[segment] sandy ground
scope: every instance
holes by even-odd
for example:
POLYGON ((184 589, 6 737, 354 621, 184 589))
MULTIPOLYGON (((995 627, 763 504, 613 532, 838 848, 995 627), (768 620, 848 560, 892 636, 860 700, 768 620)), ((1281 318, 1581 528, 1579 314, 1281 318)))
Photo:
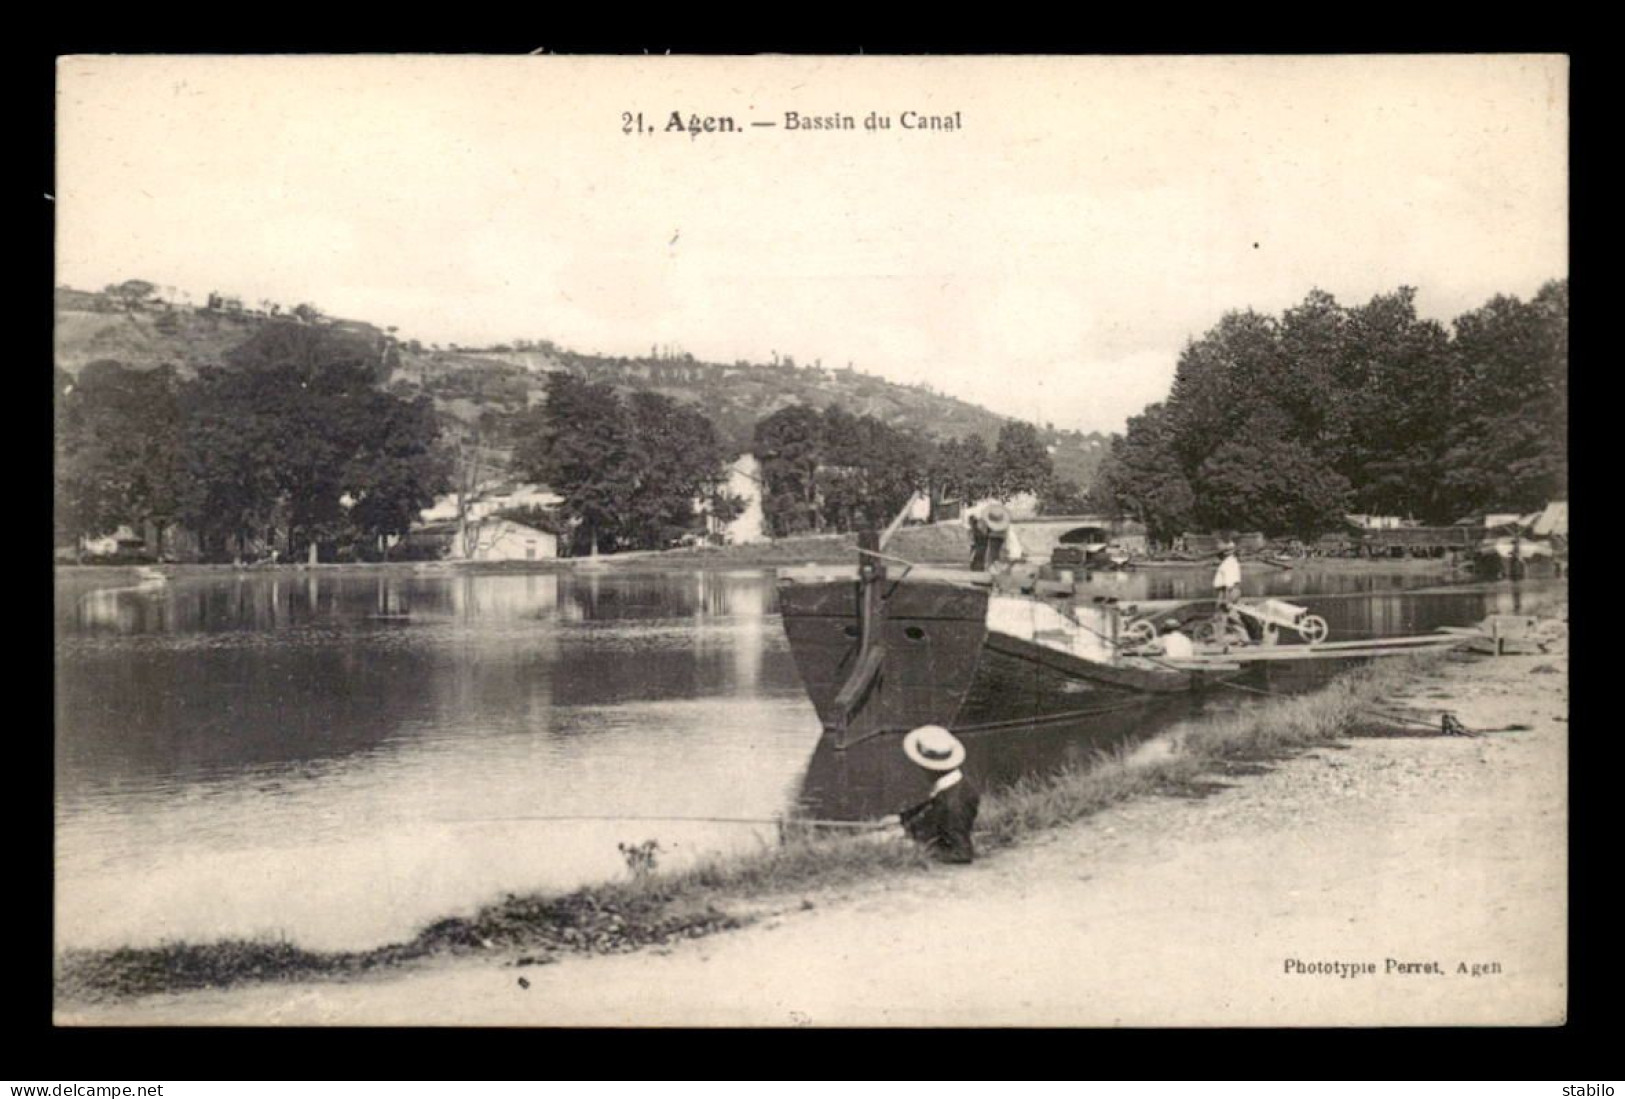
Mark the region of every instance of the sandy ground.
POLYGON ((1407 688, 1402 703, 1427 710, 1450 709, 1472 728, 1524 723, 1532 729, 1471 738, 1405 735, 1363 736, 1251 773, 1244 767, 1210 797, 1149 799, 1122 806, 964 868, 941 868, 848 888, 786 899, 782 911, 746 929, 656 952, 516 967, 512 956, 445 960, 379 978, 149 997, 130 1003, 59 1008, 63 1024, 767 1025, 1037 1025, 1144 1026, 1558 1024, 1566 1015, 1568 658, 1560 654, 1452 662, 1407 688), (1296 971, 1294 961, 1309 967, 1347 962, 1375 969, 1355 975, 1296 971))

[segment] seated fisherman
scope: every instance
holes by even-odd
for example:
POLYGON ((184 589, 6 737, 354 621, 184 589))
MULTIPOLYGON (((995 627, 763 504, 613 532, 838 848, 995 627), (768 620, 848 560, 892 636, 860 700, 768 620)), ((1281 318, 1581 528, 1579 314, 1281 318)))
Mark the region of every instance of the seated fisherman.
POLYGON ((974 860, 972 830, 979 808, 979 795, 974 784, 959 770, 966 756, 964 745, 947 730, 939 726, 929 725, 912 730, 903 740, 903 750, 910 760, 928 771, 940 773, 926 801, 899 813, 899 821, 912 839, 940 861, 964 864, 974 860))
POLYGON ((1164 655, 1170 658, 1178 660, 1190 659, 1194 654, 1194 648, 1191 638, 1180 630, 1176 629, 1162 636, 1161 648, 1164 655))

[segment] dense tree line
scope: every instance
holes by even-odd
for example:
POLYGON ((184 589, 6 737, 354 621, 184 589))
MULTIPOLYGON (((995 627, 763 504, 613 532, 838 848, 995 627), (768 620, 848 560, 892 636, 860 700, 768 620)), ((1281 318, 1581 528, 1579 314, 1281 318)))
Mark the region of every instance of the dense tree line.
POLYGON ((1408 516, 1443 524, 1478 510, 1532 511, 1566 490, 1568 283, 1550 282, 1528 303, 1504 295, 1455 320, 1451 330, 1417 315, 1411 287, 1347 308, 1319 290, 1278 318, 1250 311, 1233 313, 1183 350, 1169 397, 1131 419, 1102 468, 1093 493, 1096 502, 1144 521, 1156 537, 1169 539, 1186 529, 1242 528, 1309 537, 1336 528, 1346 511, 1408 516))
POLYGON ((637 390, 624 399, 612 387, 564 372, 550 373, 547 400, 520 416, 515 424, 514 469, 523 476, 549 484, 564 500, 560 511, 574 524, 575 553, 663 548, 701 523, 700 504, 723 521, 733 517, 740 502, 726 493, 727 455, 710 420, 700 412, 660 394, 637 390))
POLYGON ((1074 509, 1082 505, 1077 487, 1056 478, 1048 451, 1034 426, 1014 420, 1005 422, 992 449, 979 434, 938 443, 927 437, 833 405, 821 412, 806 405, 789 405, 756 423, 753 448, 762 468, 763 508, 771 531, 777 536, 826 531, 846 531, 886 525, 916 492, 927 492, 934 505, 947 501, 969 502, 1030 492, 1038 496, 1047 511, 1074 509))
POLYGON ((110 361, 88 364, 75 380, 56 370, 56 522, 59 539, 107 533, 122 524, 156 526, 162 543, 165 531, 180 526, 194 533, 205 558, 225 558, 259 544, 294 557, 313 545, 370 556, 385 536, 405 534, 416 514, 447 486, 448 464, 439 443, 440 428, 428 398, 406 401, 377 388, 386 367, 371 341, 327 329, 282 323, 264 326, 219 366, 201 368, 196 379, 182 380, 171 367, 138 371, 110 361))
POLYGON ((992 449, 980 435, 973 434, 961 440, 947 439, 936 446, 932 470, 937 499, 973 502, 992 497, 1009 499, 1025 493, 1037 496, 1042 512, 1055 514, 1081 511, 1087 505, 1080 487, 1057 475, 1048 449, 1034 424, 1011 420, 1003 424, 992 449))
POLYGON ((930 454, 929 443, 916 433, 895 428, 871 416, 853 414, 835 404, 822 411, 798 404, 784 407, 756 423, 752 449, 761 466, 763 508, 770 530, 777 536, 824 531, 845 531, 885 524, 926 483, 930 454))

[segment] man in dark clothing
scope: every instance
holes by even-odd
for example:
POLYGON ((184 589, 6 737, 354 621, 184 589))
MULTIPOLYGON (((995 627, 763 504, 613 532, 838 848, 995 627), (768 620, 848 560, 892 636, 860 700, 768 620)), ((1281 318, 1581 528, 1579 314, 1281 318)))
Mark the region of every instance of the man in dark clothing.
POLYGON ((972 539, 972 556, 970 567, 973 571, 990 571, 1003 553, 1011 522, 1009 513, 1001 504, 993 503, 967 513, 972 539))
POLYGON ((979 792, 959 768, 966 755, 962 743, 941 726, 924 726, 914 730, 905 737, 903 749, 912 761, 928 770, 940 773, 927 800, 902 812, 898 818, 909 836, 942 862, 969 863, 975 858, 972 831, 979 807, 979 792))

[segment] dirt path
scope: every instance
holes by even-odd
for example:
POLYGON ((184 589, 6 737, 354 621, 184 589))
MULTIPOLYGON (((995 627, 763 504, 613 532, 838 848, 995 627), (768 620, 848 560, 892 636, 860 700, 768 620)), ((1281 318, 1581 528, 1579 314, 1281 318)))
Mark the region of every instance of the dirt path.
POLYGON ((1411 706, 1455 711, 1470 728, 1525 723, 1532 729, 1467 738, 1421 735, 1357 737, 1254 774, 1240 773, 1210 798, 1155 798, 1129 804, 978 863, 824 893, 743 931, 683 944, 668 951, 516 967, 511 956, 441 962, 387 977, 344 983, 261 986, 61 1010, 57 1022, 94 1024, 913 1025, 1125 1025, 1556 1024, 1565 1016, 1568 659, 1560 655, 1450 663, 1406 692, 1411 706), (1373 964, 1374 974, 1288 972, 1291 962, 1373 964), (1390 964, 1438 965, 1439 973, 1395 971, 1390 964))

